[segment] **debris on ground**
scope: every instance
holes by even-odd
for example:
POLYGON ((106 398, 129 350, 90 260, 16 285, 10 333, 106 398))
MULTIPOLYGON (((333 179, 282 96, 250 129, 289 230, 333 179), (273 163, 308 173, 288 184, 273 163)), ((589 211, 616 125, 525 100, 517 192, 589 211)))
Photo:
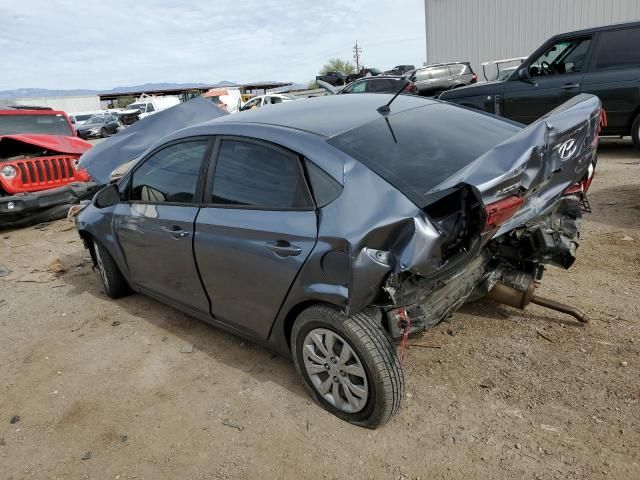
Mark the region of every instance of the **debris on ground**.
POLYGON ((87 451, 82 455, 81 460, 88 460, 92 458, 92 453, 91 451, 87 451))
POLYGON ((5 266, 0 265, 0 277, 6 276, 12 272, 12 270, 5 266))
POLYGON ((192 344, 185 344, 181 349, 181 353, 192 353, 193 351, 194 345, 192 344))
POLYGON ((633 237, 629 236, 630 235, 626 235, 620 240, 625 241, 634 241, 633 237))
POLYGON ((67 267, 65 267, 59 259, 55 259, 48 265, 47 270, 48 272, 53 274, 57 276, 59 276, 63 274, 67 271, 67 267))
POLYGON ((243 426, 232 423, 227 420, 223 420, 225 421, 222 421, 222 425, 224 425, 228 427, 237 429, 237 430, 241 431, 245 430, 243 426))
POLYGON ((14 424, 18 423, 21 419, 22 418, 18 415, 13 415, 10 420, 10 424, 14 424))

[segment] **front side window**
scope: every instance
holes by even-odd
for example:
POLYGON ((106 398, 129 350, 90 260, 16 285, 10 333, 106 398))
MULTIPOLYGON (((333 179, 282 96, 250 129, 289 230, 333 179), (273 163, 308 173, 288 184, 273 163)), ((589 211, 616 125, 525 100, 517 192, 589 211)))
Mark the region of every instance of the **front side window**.
POLYGON ((615 31, 605 32, 601 33, 600 45, 597 56, 596 66, 596 70, 606 70, 618 68, 629 68, 640 67, 640 28, 629 28, 615 31))
POLYGON ((310 208, 312 204, 298 158, 292 154, 261 144, 236 140, 222 140, 215 166, 211 203, 216 204, 243 206, 272 209, 310 208))
POLYGON ((579 72, 584 68, 585 61, 591 42, 591 38, 583 38, 581 39, 565 40, 557 42, 548 49, 529 66, 529 72, 532 77, 536 77, 579 72))
POLYGON ((153 105, 154 104, 147 104, 147 108, 146 112, 148 113, 156 111, 155 110, 155 109, 153 105))
POLYGON ((207 148, 207 140, 197 140, 171 145, 151 155, 133 174, 131 185, 130 200, 151 203, 193 203, 204 154, 207 148))

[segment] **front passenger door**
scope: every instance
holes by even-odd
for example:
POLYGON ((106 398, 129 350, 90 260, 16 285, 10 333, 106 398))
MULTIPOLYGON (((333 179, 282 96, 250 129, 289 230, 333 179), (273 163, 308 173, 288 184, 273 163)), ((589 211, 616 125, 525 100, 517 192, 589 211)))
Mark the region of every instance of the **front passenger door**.
POLYGON ((127 189, 128 201, 117 206, 114 214, 115 231, 124 254, 132 283, 138 289, 197 313, 208 315, 209 303, 200 281, 193 256, 192 246, 194 223, 198 212, 203 185, 203 170, 206 166, 204 160, 210 150, 210 139, 197 139, 170 144, 154 152, 141 162, 132 173, 127 189))
POLYGON ((316 243, 317 233, 316 211, 304 176, 300 159, 294 153, 269 143, 234 137, 227 137, 218 142, 213 176, 209 176, 203 207, 197 217, 194 244, 194 252, 203 283, 211 301, 211 313, 216 321, 262 339, 267 337, 274 319, 300 269, 316 243))
POLYGON ((502 115, 510 119, 526 124, 530 124, 566 101, 580 93, 581 85, 591 48, 591 37, 573 39, 566 39, 557 41, 546 48, 543 53, 527 64, 531 78, 530 82, 521 81, 517 77, 504 83, 504 103, 502 115))

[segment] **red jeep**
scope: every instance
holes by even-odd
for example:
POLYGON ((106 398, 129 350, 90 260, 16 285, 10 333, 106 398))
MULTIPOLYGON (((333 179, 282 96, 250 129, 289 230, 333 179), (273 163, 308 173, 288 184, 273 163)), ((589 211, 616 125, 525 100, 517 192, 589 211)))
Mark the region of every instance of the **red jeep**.
POLYGON ((42 222, 46 217, 46 213, 59 215, 68 203, 72 203, 87 195, 95 185, 87 172, 77 167, 77 161, 82 154, 91 148, 91 144, 77 137, 73 126, 64 112, 43 108, 6 107, 0 110, 0 227, 17 226, 27 222, 29 218, 38 218, 42 222))

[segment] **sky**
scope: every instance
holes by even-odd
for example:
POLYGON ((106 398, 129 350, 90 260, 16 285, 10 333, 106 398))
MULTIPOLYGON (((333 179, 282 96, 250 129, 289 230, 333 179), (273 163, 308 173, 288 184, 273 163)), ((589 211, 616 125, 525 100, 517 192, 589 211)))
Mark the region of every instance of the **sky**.
POLYGON ((356 39, 363 50, 361 60, 366 66, 388 69, 398 64, 422 64, 425 56, 424 0, 351 0, 347 1, 231 0, 1 0, 0 9, 0 90, 23 88, 71 89, 76 88, 103 89, 154 82, 193 82, 214 83, 224 80, 239 82, 273 80, 305 83, 313 79, 326 61, 333 57, 351 60, 356 39))

